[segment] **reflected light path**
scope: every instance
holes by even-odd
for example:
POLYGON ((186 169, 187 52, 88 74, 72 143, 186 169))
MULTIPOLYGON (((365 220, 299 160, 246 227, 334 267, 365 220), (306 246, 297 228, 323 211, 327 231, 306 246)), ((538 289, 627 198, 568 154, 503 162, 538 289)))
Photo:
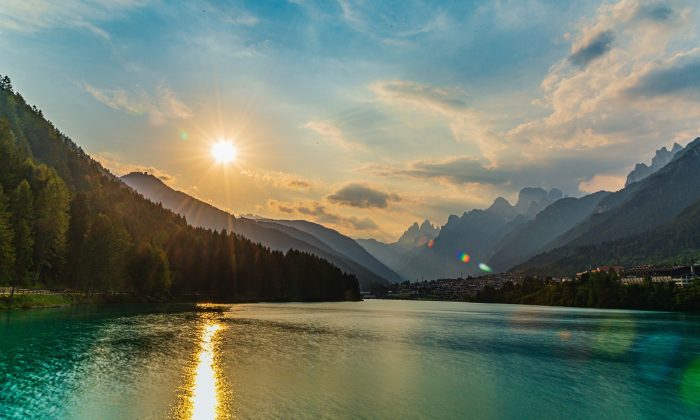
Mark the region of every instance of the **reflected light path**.
POLYGON ((222 328, 221 324, 214 323, 206 325, 202 333, 200 348, 193 380, 190 399, 191 409, 191 419, 215 419, 220 416, 220 392, 221 386, 215 360, 215 346, 214 339, 216 335, 222 328))

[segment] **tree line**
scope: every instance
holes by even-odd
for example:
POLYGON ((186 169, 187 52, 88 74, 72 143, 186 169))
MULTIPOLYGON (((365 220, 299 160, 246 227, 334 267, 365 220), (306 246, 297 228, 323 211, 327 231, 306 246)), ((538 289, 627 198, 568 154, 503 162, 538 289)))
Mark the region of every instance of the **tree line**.
POLYGON ((486 287, 477 293, 475 301, 487 303, 500 303, 599 308, 637 309, 654 310, 700 310, 700 280, 680 288, 673 283, 655 283, 649 278, 642 284, 621 284, 616 273, 594 272, 583 274, 579 280, 565 282, 555 282, 550 279, 527 277, 520 283, 507 282, 500 288, 486 287))
POLYGON ((78 290, 87 294, 124 292, 147 297, 165 297, 196 294, 215 299, 240 301, 271 300, 339 300, 359 298, 359 285, 354 276, 313 255, 292 250, 285 253, 274 251, 229 232, 219 232, 188 226, 184 218, 146 199, 125 185, 52 125, 36 107, 29 106, 19 94, 14 92, 10 78, 0 76, 0 285, 39 287, 78 290))

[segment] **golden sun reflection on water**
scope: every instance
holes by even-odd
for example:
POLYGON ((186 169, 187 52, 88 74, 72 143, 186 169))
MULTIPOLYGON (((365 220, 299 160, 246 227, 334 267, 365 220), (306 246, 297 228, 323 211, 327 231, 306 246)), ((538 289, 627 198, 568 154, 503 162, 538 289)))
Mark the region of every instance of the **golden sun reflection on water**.
POLYGON ((221 330, 220 324, 211 324, 206 326, 203 332, 201 343, 201 349, 198 356, 198 364, 195 373, 191 398, 192 406, 192 414, 191 419, 195 420, 206 419, 215 419, 217 416, 219 402, 217 372, 215 371, 214 348, 213 339, 217 332, 221 330))
POLYGON ((224 328, 219 324, 212 321, 204 325, 201 335, 199 350, 196 359, 196 365, 193 370, 191 379, 177 417, 182 419, 205 420, 227 418, 222 406, 223 391, 224 386, 221 381, 216 354, 216 336, 224 328))

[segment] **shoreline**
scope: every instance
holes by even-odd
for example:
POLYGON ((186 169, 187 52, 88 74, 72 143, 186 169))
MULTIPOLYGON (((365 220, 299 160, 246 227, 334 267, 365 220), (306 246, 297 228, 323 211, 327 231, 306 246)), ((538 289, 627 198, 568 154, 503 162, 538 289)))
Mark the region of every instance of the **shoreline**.
POLYGON ((330 302, 359 302, 363 300, 330 300, 326 301, 314 300, 307 301, 287 300, 253 300, 249 299, 229 300, 208 296, 185 295, 166 299, 162 298, 152 298, 140 296, 120 294, 112 295, 95 295, 87 296, 83 295, 45 294, 15 294, 10 302, 9 296, 0 296, 0 311, 55 308, 94 304, 114 304, 145 303, 161 304, 172 303, 196 303, 235 304, 258 303, 287 303, 294 302, 307 303, 330 302))

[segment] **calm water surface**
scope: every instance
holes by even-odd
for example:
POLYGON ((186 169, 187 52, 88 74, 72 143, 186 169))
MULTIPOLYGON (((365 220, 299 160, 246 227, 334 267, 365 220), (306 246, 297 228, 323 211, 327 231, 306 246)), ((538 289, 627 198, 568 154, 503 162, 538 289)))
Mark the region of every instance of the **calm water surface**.
POLYGON ((92 307, 0 312, 0 418, 83 418, 87 419, 160 418, 547 418, 666 418, 700 418, 700 319, 698 315, 463 303, 378 301, 353 303, 224 305, 194 308, 190 306, 131 306, 92 307))

